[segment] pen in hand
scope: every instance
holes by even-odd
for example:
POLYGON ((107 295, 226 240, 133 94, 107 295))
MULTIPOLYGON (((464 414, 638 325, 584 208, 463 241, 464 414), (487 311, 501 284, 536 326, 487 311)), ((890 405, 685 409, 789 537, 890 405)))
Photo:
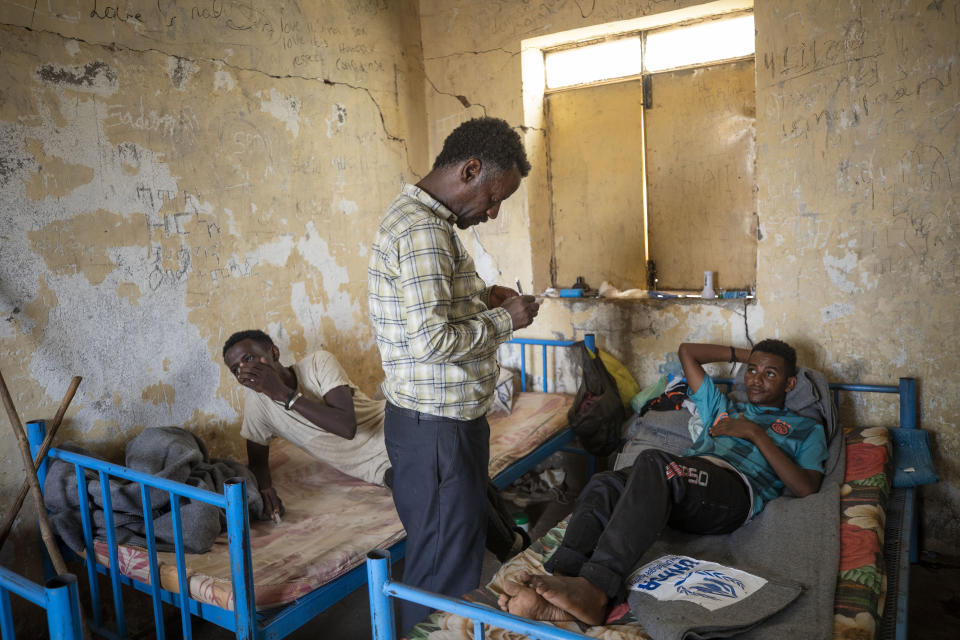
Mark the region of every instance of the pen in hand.
POLYGON ((518 293, 518 294, 523 295, 523 293, 519 278, 515 278, 516 289, 518 293))

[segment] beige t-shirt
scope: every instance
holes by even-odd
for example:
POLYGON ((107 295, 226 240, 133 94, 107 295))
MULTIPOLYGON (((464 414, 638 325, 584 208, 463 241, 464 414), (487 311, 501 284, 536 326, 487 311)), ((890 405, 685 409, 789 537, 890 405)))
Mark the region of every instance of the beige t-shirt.
POLYGON ((315 458, 329 464, 344 473, 371 483, 382 484, 384 473, 391 466, 386 452, 383 430, 385 401, 374 401, 364 394, 350 380, 339 363, 332 354, 321 350, 307 356, 293 365, 299 390, 305 396, 322 403, 327 392, 339 386, 349 386, 352 390, 357 426, 356 436, 351 441, 328 432, 315 425, 296 411, 296 406, 289 412, 263 394, 245 387, 245 402, 241 431, 243 437, 258 444, 267 445, 274 437, 281 437, 291 442, 315 458))

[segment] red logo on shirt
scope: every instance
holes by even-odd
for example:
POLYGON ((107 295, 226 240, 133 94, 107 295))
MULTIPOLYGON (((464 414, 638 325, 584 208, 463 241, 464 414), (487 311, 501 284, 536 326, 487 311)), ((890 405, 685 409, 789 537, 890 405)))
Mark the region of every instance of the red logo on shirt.
POLYGON ((771 429, 776 433, 780 435, 787 435, 792 428, 790 424, 786 423, 779 419, 778 419, 773 423, 771 425, 771 429))

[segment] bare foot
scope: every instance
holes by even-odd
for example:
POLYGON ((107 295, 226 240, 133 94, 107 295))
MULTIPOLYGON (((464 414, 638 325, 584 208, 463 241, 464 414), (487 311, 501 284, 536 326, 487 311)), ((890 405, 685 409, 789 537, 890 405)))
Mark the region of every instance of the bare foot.
POLYGON ((572 615, 549 603, 532 588, 515 582, 511 580, 506 580, 503 585, 505 593, 499 597, 498 604, 502 610, 518 616, 534 620, 557 622, 575 620, 572 615))
POLYGON ((575 617, 579 620, 592 626, 600 625, 605 622, 609 600, 605 593, 584 578, 579 577, 537 575, 529 577, 529 585, 548 603, 575 617))

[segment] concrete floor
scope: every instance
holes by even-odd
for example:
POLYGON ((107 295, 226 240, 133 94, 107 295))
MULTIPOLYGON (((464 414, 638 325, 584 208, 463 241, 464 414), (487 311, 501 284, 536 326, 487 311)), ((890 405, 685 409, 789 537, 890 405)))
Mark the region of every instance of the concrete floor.
POLYGON ((908 616, 909 628, 909 638, 919 640, 954 640, 959 636, 960 620, 960 556, 951 557, 922 554, 920 562, 911 567, 910 578, 910 603, 908 616))

